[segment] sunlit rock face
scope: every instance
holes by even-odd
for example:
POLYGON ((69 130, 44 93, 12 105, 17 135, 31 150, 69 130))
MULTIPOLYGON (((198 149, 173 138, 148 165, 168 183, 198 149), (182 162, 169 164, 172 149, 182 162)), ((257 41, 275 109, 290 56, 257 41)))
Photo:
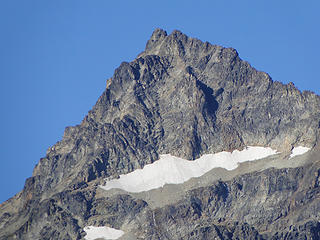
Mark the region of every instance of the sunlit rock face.
POLYGON ((107 83, 104 91, 94 106, 79 125, 66 128, 63 139, 50 148, 34 169, 32 177, 27 179, 23 190, 10 200, 0 205, 0 239, 83 239, 90 236, 87 228, 115 229, 123 232, 122 239, 307 239, 318 239, 319 227, 319 144, 320 97, 308 91, 300 92, 292 83, 287 85, 272 80, 268 74, 258 71, 240 58, 236 50, 215 45, 189 37, 176 30, 168 35, 164 30, 156 29, 147 43, 145 50, 133 61, 121 63, 107 83), (250 153, 258 149, 266 149, 266 154, 237 158, 238 154, 250 153), (158 195, 167 194, 168 202, 162 202, 158 195), (203 184, 200 188, 193 178, 199 178, 203 184), (149 199, 160 202, 155 209, 149 199), (218 177, 209 175, 213 170, 218 177), (140 172, 142 177, 134 177, 140 172))

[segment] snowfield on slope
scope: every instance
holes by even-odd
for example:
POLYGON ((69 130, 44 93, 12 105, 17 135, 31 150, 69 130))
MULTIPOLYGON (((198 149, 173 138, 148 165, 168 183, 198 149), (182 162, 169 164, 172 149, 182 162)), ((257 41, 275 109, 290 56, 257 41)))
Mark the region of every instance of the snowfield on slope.
POLYGON ((108 227, 102 226, 103 227, 87 226, 83 228, 86 233, 85 239, 87 240, 104 239, 108 240, 110 239, 114 240, 120 238, 124 233, 123 231, 108 227))
POLYGON ((295 146, 292 150, 292 152, 290 156, 290 158, 292 158, 296 156, 301 155, 309 151, 310 149, 311 148, 300 146, 296 147, 295 146))
POLYGON ((105 185, 100 187, 105 190, 109 190, 115 188, 124 190, 128 192, 133 192, 137 193, 159 188, 164 186, 166 184, 180 184, 185 182, 192 178, 200 177, 214 168, 224 168, 228 170, 233 170, 238 167, 239 163, 261 159, 268 157, 277 153, 277 151, 267 147, 255 147, 249 146, 241 151, 237 150, 230 152, 221 152, 213 154, 207 154, 193 161, 186 160, 169 154, 161 155, 159 160, 147 165, 142 169, 138 169, 130 173, 124 175, 120 175, 120 178, 107 181, 105 185))

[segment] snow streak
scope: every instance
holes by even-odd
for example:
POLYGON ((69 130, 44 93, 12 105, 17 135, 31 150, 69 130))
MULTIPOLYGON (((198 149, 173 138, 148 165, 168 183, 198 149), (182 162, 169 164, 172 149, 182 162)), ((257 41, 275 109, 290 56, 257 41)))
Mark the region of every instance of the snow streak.
POLYGON ((109 190, 115 188, 124 190, 128 192, 141 192, 162 187, 166 184, 180 184, 185 182, 192 178, 200 177, 214 168, 223 168, 229 170, 233 170, 238 167, 239 163, 261 159, 268 157, 277 153, 277 151, 267 147, 255 147, 249 146, 241 151, 237 150, 230 152, 221 152, 213 154, 207 154, 193 161, 186 160, 169 154, 161 155, 159 160, 147 165, 142 169, 138 169, 128 174, 120 175, 120 178, 107 181, 105 185, 100 187, 105 190, 109 190))
POLYGON ((84 228, 84 232, 85 231, 87 235, 86 234, 85 239, 88 240, 103 239, 114 240, 120 238, 124 233, 123 231, 108 227, 102 226, 103 227, 87 226, 85 227, 84 228))

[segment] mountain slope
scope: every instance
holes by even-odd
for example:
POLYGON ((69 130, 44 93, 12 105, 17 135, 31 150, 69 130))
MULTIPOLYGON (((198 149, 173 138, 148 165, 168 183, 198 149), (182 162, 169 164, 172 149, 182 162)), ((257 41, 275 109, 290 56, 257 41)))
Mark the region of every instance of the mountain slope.
POLYGON ((23 191, 0 206, 0 239, 79 239, 85 237, 84 226, 108 226, 125 231, 124 239, 202 239, 216 237, 220 239, 288 239, 308 237, 319 238, 319 176, 320 170, 318 141, 320 122, 320 97, 310 92, 299 92, 292 83, 286 85, 274 81, 265 73, 256 70, 240 58, 235 50, 205 43, 189 37, 176 30, 169 35, 162 29, 156 29, 147 43, 146 48, 133 62, 123 62, 107 82, 106 89, 80 125, 66 128, 63 139, 48 150, 46 156, 39 161, 31 178, 27 179, 23 191), (224 175, 218 179, 209 173, 205 184, 187 183, 193 187, 182 186, 165 186, 169 193, 162 195, 155 190, 149 193, 150 197, 143 197, 126 192, 110 192, 102 190, 99 186, 104 184, 106 178, 111 179, 141 168, 158 160, 161 154, 169 154, 192 161, 204 155, 224 151, 241 150, 248 146, 265 146, 276 150, 281 154, 274 158, 240 168, 224 175), (313 148, 306 154, 289 160, 292 148, 299 146, 313 148), (153 203, 165 199, 169 199, 166 204, 153 203), (180 196, 171 200, 171 194, 180 196))

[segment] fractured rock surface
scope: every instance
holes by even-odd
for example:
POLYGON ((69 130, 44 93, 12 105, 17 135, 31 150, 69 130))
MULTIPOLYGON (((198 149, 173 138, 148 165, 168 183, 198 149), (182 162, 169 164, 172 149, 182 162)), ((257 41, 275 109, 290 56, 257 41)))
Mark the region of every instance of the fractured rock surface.
POLYGON ((169 35, 161 29, 156 29, 147 43, 146 48, 134 61, 122 63, 111 78, 107 80, 106 89, 80 125, 66 128, 63 139, 50 148, 35 168, 32 177, 27 179, 23 191, 0 205, 0 239, 83 239, 86 234, 83 229, 87 226, 103 226, 121 230, 125 233, 121 239, 319 239, 320 226, 319 219, 320 202, 319 193, 320 161, 319 157, 320 97, 309 91, 300 92, 292 83, 286 85, 272 80, 268 74, 256 70, 240 58, 234 49, 221 47, 189 37, 178 31, 174 31, 169 35), (162 154, 168 154, 193 161, 203 155, 226 151, 241 150, 248 146, 259 146, 270 147, 283 154, 268 166, 258 163, 250 170, 250 165, 245 165, 237 172, 233 172, 229 177, 217 179, 208 175, 204 185, 191 184, 189 188, 179 187, 178 198, 165 204, 151 204, 148 199, 158 200, 148 191, 143 198, 125 192, 109 193, 98 188, 108 179, 113 179, 157 161, 162 154), (310 153, 289 159, 292 148, 300 146, 311 148, 310 153))

